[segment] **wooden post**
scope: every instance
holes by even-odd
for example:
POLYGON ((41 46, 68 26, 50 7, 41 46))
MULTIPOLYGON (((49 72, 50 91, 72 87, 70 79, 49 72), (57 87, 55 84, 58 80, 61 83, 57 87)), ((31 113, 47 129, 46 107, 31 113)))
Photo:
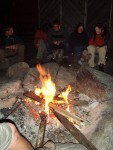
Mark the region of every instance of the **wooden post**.
POLYGON ((43 147, 44 143, 44 139, 46 126, 47 121, 46 117, 47 118, 45 114, 46 113, 41 112, 40 116, 41 120, 39 128, 38 133, 36 144, 36 147, 39 148, 43 147))

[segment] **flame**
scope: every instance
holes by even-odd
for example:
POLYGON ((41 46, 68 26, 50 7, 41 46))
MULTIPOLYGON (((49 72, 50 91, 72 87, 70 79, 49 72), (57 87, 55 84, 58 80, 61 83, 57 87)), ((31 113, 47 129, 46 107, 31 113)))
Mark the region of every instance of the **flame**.
MULTIPOLYGON (((69 85, 66 90, 66 91, 61 93, 59 96, 59 97, 64 98, 65 102, 68 104, 69 103, 68 100, 68 95, 71 90, 71 86, 69 85)), ((67 110, 68 112, 69 110, 69 104, 67 110)))
MULTIPOLYGON (((51 76, 49 72, 50 71, 46 71, 45 68, 44 68, 39 64, 38 63, 37 68, 40 74, 40 78, 42 85, 42 87, 40 88, 36 88, 35 90, 35 94, 41 97, 45 100, 45 110, 47 113, 48 115, 49 113, 49 109, 48 105, 51 101, 52 102, 54 103, 54 99, 56 92, 55 82, 54 84, 51 78, 51 76)), ((64 99, 67 104, 68 104, 68 95, 71 90, 71 86, 69 85, 65 92, 62 92, 59 96, 59 97, 64 99)), ((67 109, 69 112, 69 105, 67 109)), ((64 101, 61 101, 62 104, 64 101)), ((59 101, 58 103, 60 103, 59 101)))
POLYGON ((36 88, 35 93, 37 95, 43 95, 43 97, 45 100, 45 110, 48 114, 49 113, 49 109, 48 104, 53 101, 56 91, 56 89, 55 85, 52 80, 51 77, 50 73, 49 72, 45 72, 47 71, 42 67, 41 66, 39 63, 37 66, 37 68, 40 74, 40 79, 42 84, 42 88, 36 88))
POLYGON ((59 96, 59 97, 64 98, 65 102, 68 103, 68 95, 71 90, 71 86, 69 85, 66 90, 66 91, 61 93, 59 96))

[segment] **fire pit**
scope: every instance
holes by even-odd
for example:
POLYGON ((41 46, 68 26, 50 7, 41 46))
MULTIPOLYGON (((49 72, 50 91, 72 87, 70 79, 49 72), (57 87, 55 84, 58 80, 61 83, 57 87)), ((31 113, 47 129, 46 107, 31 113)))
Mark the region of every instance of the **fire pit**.
MULTIPOLYGON (((71 74, 72 70, 69 70, 62 67, 59 71, 57 75, 57 79, 55 78, 57 74, 51 74, 48 69, 43 68, 42 66, 38 65, 37 67, 40 74, 33 74, 37 70, 34 68, 35 71, 31 74, 30 70, 24 81, 18 79, 16 82, 19 80, 18 88, 15 89, 19 91, 14 95, 7 95, 7 98, 1 98, 1 109, 0 118, 2 119, 7 118, 13 120, 16 124, 22 134, 31 142, 34 147, 35 147, 37 143, 37 146, 41 148, 46 141, 51 140, 55 143, 79 143, 84 145, 88 149, 94 149, 99 148, 104 146, 100 146, 98 142, 97 144, 96 137, 97 131, 100 132, 100 126, 105 124, 105 118, 107 123, 109 121, 110 116, 106 114, 112 114, 112 110, 111 105, 112 101, 105 100, 100 102, 99 100, 90 97, 77 91, 76 80, 73 80, 75 77, 75 74, 71 74), (30 78, 32 84, 32 88, 34 85, 34 89, 29 91, 30 90, 25 91, 28 84, 25 85, 26 78, 30 78), (67 71, 62 78, 62 73, 61 75, 62 70, 67 71), (69 79, 70 76, 72 76, 72 80, 66 81, 66 77, 69 79), (104 117, 104 116, 108 116, 108 118, 104 117), (69 76, 67 77, 67 73, 69 76)), ((54 68, 58 65, 55 64, 48 64, 54 68)), ((17 84, 12 79, 11 83, 17 84)), ((4 87, 8 90, 7 83, 4 87)))
POLYGON ((52 82, 51 76, 49 72, 45 72, 47 71, 39 65, 37 65, 38 70, 40 74, 41 86, 43 87, 37 88, 35 90, 35 94, 31 92, 24 93, 24 96, 31 98, 29 101, 29 99, 27 99, 25 100, 27 104, 27 106, 29 102, 30 107, 28 108, 31 108, 31 104, 32 100, 31 99, 35 100, 39 102, 39 105, 36 107, 35 104, 36 106, 35 102, 34 104, 32 103, 33 108, 35 108, 38 112, 40 111, 36 108, 39 107, 40 108, 41 114, 40 116, 41 120, 41 125, 39 129, 38 140, 37 147, 43 147, 44 143, 44 137, 46 125, 46 123, 51 124, 55 124, 58 126, 59 123, 56 118, 62 122, 67 129, 76 137, 76 133, 78 134, 77 139, 79 141, 82 143, 82 140, 86 147, 87 147, 91 149, 96 149, 83 135, 75 126, 79 127, 82 124, 86 122, 81 118, 77 116, 73 113, 73 115, 69 107, 73 108, 72 107, 69 103, 68 99, 68 95, 71 90, 71 86, 69 85, 65 91, 63 91, 56 95, 56 90, 55 83, 52 82), (68 126, 66 125, 67 123, 68 125, 68 126), (47 117, 47 122, 46 120, 47 117), (53 115, 54 113, 54 117, 53 115), (74 132, 75 130, 75 134, 74 132), (39 96, 36 96, 37 95, 39 96))

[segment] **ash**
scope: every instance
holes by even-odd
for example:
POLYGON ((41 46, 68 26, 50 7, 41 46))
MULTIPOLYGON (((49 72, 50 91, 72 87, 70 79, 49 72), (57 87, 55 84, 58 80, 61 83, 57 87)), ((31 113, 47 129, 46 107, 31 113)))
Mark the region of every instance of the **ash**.
POLYGON ((46 142, 48 139, 54 141, 56 143, 77 143, 77 142, 74 137, 70 134, 70 132, 66 129, 59 123, 60 124, 59 127, 58 127, 54 125, 47 126, 46 132, 45 136, 46 134, 45 139, 46 142))
MULTIPOLYGON (((104 107, 95 100, 91 100, 88 96, 81 94, 79 94, 79 102, 87 101, 87 105, 83 105, 83 104, 79 106, 73 105, 73 115, 75 112, 75 114, 84 119, 88 121, 88 122, 89 123, 79 127, 79 128, 83 134, 85 134, 90 137, 91 134, 95 129, 101 117, 100 117, 103 109, 104 107), (90 132, 90 136, 89 134, 90 132), (102 106, 99 106, 100 105, 102 106)), ((34 147, 36 144, 36 143, 38 132, 40 122, 40 118, 39 117, 36 121, 34 118, 33 114, 23 102, 16 110, 13 114, 8 117, 8 119, 12 120, 16 125, 19 130, 32 144, 34 147)), ((45 134, 45 142, 49 140, 51 140, 56 143, 58 142, 63 143, 78 143, 74 137, 72 136, 68 130, 64 128, 62 124, 57 120, 57 122, 59 125, 57 127, 56 121, 51 122, 47 124, 45 134)), ((5 114, 5 111, 1 111, 0 116, 0 118, 4 118, 5 114)), ((7 110, 9 110, 8 108, 7 110)), ((38 112, 37 113, 38 115, 38 112)))

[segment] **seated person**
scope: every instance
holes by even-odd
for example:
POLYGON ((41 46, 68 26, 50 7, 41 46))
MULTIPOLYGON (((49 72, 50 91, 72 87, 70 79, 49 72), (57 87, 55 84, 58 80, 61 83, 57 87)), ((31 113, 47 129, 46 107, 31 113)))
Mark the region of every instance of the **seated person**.
POLYGON ((47 26, 45 25, 43 26, 36 31, 34 37, 34 44, 37 50, 38 50, 36 58, 38 59, 42 59, 43 57, 47 55, 47 50, 46 46, 47 38, 47 26))
POLYGON ((107 42, 107 37, 106 32, 104 26, 100 23, 98 23, 94 28, 93 34, 92 35, 89 39, 89 46, 87 47, 88 51, 91 55, 91 57, 89 61, 89 63, 88 61, 90 67, 95 67, 95 60, 94 62, 95 58, 95 53, 98 53, 99 55, 98 63, 99 67, 100 72, 101 71, 104 71, 105 61, 106 61, 105 57, 106 59, 107 42))
POLYGON ((60 24, 57 20, 53 22, 53 25, 51 29, 49 30, 48 35, 48 49, 49 53, 53 53, 53 55, 56 55, 58 52, 56 51, 60 50, 59 52, 62 56, 63 55, 63 51, 64 51, 64 55, 66 55, 67 51, 67 46, 68 48, 67 43, 67 33, 61 28, 60 24))
POLYGON ((81 23, 79 23, 76 27, 75 31, 74 32, 70 34, 69 39, 69 45, 71 50, 75 53, 77 61, 79 64, 82 64, 81 60, 82 52, 86 49, 88 42, 88 37, 85 31, 84 25, 81 23))
POLYGON ((16 54, 17 52, 18 54, 18 62, 24 61, 24 47, 23 42, 18 36, 14 35, 14 31, 12 26, 8 26, 6 27, 5 27, 3 36, 0 37, 0 61, 3 61, 5 57, 12 56, 16 54))
POLYGON ((19 133, 14 124, 7 122, 9 123, 0 123, 0 150, 33 150, 33 148, 29 142, 19 133))

